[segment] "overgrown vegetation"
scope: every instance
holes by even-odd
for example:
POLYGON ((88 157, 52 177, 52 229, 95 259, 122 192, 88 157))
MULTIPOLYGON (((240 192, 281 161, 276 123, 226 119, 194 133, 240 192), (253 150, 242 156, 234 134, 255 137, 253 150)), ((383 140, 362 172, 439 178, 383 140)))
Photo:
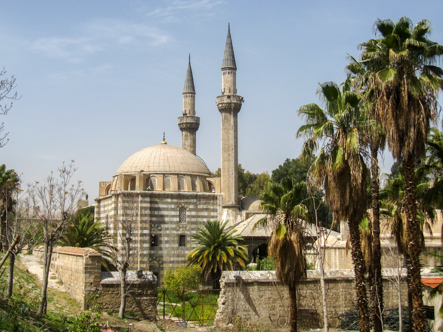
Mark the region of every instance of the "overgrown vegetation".
POLYGON ((176 317, 188 321, 195 321, 200 323, 201 325, 204 320, 205 325, 211 325, 215 317, 218 307, 218 303, 219 291, 206 290, 198 291, 180 291, 160 290, 158 294, 158 315, 160 318, 164 317, 167 319, 172 317, 176 317))
POLYGON ((196 290, 200 286, 200 282, 202 273, 202 268, 197 265, 192 265, 185 267, 180 267, 175 269, 169 268, 167 269, 163 278, 164 287, 169 290, 175 291, 186 290, 196 290))

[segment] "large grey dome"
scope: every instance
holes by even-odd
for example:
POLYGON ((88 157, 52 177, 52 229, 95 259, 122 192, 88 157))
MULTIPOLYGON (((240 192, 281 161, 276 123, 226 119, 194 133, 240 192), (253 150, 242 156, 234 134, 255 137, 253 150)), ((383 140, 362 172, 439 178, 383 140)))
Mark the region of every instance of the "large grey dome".
POLYGON ((203 161, 197 156, 182 148, 181 148, 164 143, 143 149, 135 153, 131 156, 120 166, 115 175, 123 174, 146 173, 150 173, 163 174, 167 173, 182 174, 189 174, 210 176, 211 173, 203 161))

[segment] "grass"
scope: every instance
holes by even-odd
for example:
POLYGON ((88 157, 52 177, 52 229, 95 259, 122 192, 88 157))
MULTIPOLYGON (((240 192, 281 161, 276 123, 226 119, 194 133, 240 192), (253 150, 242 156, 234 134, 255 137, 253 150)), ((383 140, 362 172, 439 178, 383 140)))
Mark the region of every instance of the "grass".
MULTIPOLYGON (((101 313, 90 311, 83 312, 78 302, 72 298, 69 294, 49 288, 47 296, 48 300, 47 314, 42 317, 35 316, 40 303, 40 298, 41 284, 36 277, 26 271, 26 267, 20 264, 20 260, 17 258, 14 271, 14 293, 11 299, 6 299, 6 290, 9 267, 7 262, 0 270, 0 331, 24 331, 28 332, 51 331, 71 331, 75 332, 80 331, 99 331, 98 323, 106 323, 108 320, 110 325, 115 326, 121 326, 120 330, 125 331, 130 323, 137 323, 138 321, 130 319, 121 319, 101 313)), ((4 254, 0 252, 0 260, 4 254)))
POLYGON ((158 313, 159 317, 163 317, 163 303, 164 301, 165 315, 167 317, 175 317, 189 321, 195 321, 203 324, 203 317, 205 325, 210 325, 213 323, 218 307, 218 303, 219 291, 205 291, 204 293, 200 291, 186 291, 183 299, 183 292, 181 292, 160 290, 158 296, 158 313))

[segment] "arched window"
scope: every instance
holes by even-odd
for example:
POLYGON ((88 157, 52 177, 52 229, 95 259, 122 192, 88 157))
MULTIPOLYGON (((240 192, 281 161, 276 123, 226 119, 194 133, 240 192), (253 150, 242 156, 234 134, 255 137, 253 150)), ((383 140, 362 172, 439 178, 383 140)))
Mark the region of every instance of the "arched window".
POLYGON ((186 208, 184 207, 180 207, 179 210, 179 223, 186 223, 186 216, 187 218, 186 212, 186 208))
POLYGON ((128 186, 128 190, 135 190, 136 179, 134 178, 133 178, 129 181, 128 186))
POLYGON ((168 176, 167 175, 164 179, 164 190, 171 190, 171 178, 168 176))
POLYGON ((110 194, 110 190, 111 186, 110 184, 106 187, 105 191, 105 195, 106 195, 110 194))
POLYGON ((208 180, 208 184, 209 190, 210 192, 215 193, 215 189, 214 185, 210 182, 208 180))
POLYGON ((157 181, 156 177, 153 176, 149 177, 149 178, 147 182, 147 190, 156 190, 157 186, 157 181))
POLYGON ((183 177, 179 177, 178 180, 178 190, 180 191, 184 191, 185 189, 185 178, 183 177))
POLYGON ((191 180, 192 191, 197 191, 197 179, 193 178, 191 180))
POLYGON ((151 247, 155 247, 159 245, 159 242, 158 235, 154 234, 151 234, 151 247))

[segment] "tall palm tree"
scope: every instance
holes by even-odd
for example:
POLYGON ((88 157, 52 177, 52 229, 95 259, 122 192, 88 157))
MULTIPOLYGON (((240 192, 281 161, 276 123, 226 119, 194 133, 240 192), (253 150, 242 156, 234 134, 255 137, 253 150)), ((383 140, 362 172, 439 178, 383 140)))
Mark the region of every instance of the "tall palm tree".
POLYGON ((276 276, 283 284, 288 286, 290 302, 290 324, 292 332, 297 332, 297 287, 300 280, 306 273, 305 245, 303 235, 303 231, 305 227, 303 221, 309 221, 309 211, 306 205, 304 204, 307 198, 307 187, 305 182, 296 183, 295 180, 289 177, 284 177, 280 183, 270 181, 265 191, 261 196, 262 201, 261 206, 264 212, 270 215, 260 222, 268 225, 272 223, 273 230, 268 247, 268 255, 275 258, 275 264, 276 276))
POLYGON ((370 40, 360 45, 363 51, 361 56, 370 75, 368 84, 374 95, 374 112, 372 116, 384 127, 388 145, 396 159, 403 158, 403 165, 406 187, 405 211, 406 215, 406 226, 408 241, 408 253, 410 260, 411 281, 409 288, 413 301, 412 326, 415 331, 424 331, 424 319, 421 280, 421 267, 419 258, 421 250, 420 239, 420 227, 417 215, 414 174, 415 158, 424 154, 430 120, 435 118, 438 103, 437 96, 439 90, 443 88, 443 70, 434 64, 443 51, 443 47, 437 43, 429 40, 427 36, 431 28, 430 23, 424 19, 414 26, 409 18, 403 16, 395 24, 390 20, 378 20, 375 24, 376 31, 380 38, 370 40))
POLYGON ((214 289, 220 289, 220 278, 223 271, 229 270, 233 270, 236 265, 244 268, 248 260, 248 254, 246 246, 239 244, 244 240, 241 236, 234 234, 234 228, 226 228, 226 223, 221 223, 218 221, 210 221, 200 227, 197 235, 193 236, 194 241, 192 244, 197 246, 188 253, 186 257, 189 265, 194 264, 199 265, 202 269, 205 281, 210 273, 214 289))
MULTIPOLYGON (((406 222, 406 187, 403 172, 399 172, 388 175, 385 186, 380 192, 381 204, 381 213, 390 219, 391 232, 396 242, 398 253, 403 255, 407 273, 406 281, 408 285, 412 282, 411 277, 410 264, 410 260, 408 248, 408 240, 406 222)), ((415 175, 417 207, 417 219, 420 224, 420 246, 424 248, 424 239, 422 231, 426 228, 431 232, 431 224, 434 218, 434 208, 429 205, 425 199, 425 195, 429 188, 430 183, 422 168, 418 167, 415 171, 415 175)), ((409 315, 412 316, 413 308, 413 301, 412 294, 408 292, 408 307, 409 315)))
POLYGON ((316 104, 303 105, 299 110, 299 114, 305 118, 307 123, 299 128, 297 136, 303 136, 307 138, 304 144, 302 156, 311 156, 315 151, 320 150, 311 168, 311 179, 314 185, 325 188, 325 198, 333 212, 335 220, 348 222, 350 233, 351 251, 356 281, 357 303, 360 316, 360 330, 369 332, 369 319, 365 280, 364 276, 365 264, 362 253, 359 228, 359 224, 363 217, 366 210, 366 183, 368 175, 368 171, 363 158, 364 150, 360 143, 360 134, 358 126, 360 100, 357 94, 350 89, 350 83, 347 79, 342 89, 336 83, 328 82, 321 84, 318 93, 324 102, 325 110, 316 104))
POLYGON ((380 222, 380 211, 379 196, 380 188, 378 154, 380 150, 384 150, 386 143, 386 138, 380 123, 370 118, 375 104, 373 102, 374 95, 368 85, 368 73, 364 62, 360 62, 350 56, 350 62, 346 67, 351 75, 351 80, 353 87, 361 96, 364 113, 362 117, 364 124, 362 127, 362 140, 369 149, 371 158, 371 171, 372 221, 371 225, 372 239, 372 255, 371 264, 372 268, 369 270, 370 284, 370 293, 372 306, 372 318, 374 326, 374 332, 383 332, 382 318, 384 309, 381 261, 380 222))

